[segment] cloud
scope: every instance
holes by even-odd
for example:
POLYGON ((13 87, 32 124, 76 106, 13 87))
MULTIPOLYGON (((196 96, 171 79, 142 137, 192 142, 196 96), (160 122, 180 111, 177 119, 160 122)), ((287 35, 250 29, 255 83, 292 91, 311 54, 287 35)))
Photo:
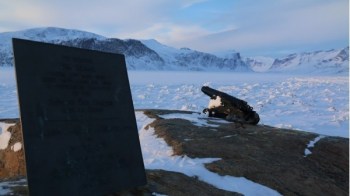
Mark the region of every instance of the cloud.
POLYGON ((230 30, 225 30, 200 37, 198 37, 190 42, 186 42, 192 47, 200 50, 211 51, 235 49, 239 51, 260 50, 260 51, 269 50, 273 48, 282 48, 288 51, 295 48, 301 48, 308 49, 314 47, 320 47, 323 43, 323 47, 332 47, 332 43, 344 41, 344 45, 340 47, 345 47, 348 43, 349 24, 348 13, 348 2, 344 1, 337 1, 327 2, 305 5, 299 5, 288 7, 285 0, 283 3, 276 3, 271 6, 267 6, 259 8, 252 6, 250 10, 245 7, 240 10, 242 13, 235 12, 230 15, 226 15, 221 18, 223 23, 229 23, 229 21, 235 21, 237 28, 230 30))
POLYGON ((119 37, 124 38, 148 39, 156 39, 160 42, 170 44, 170 45, 179 47, 186 46, 186 42, 190 40, 196 39, 198 37, 204 37, 214 33, 198 25, 184 25, 172 23, 164 22, 166 23, 158 23, 154 24, 147 28, 139 32, 119 34, 119 37))
POLYGON ((35 4, 32 4, 26 1, 21 1, 21 6, 17 5, 14 1, 7 2, 1 1, 0 4, 0 21, 1 25, 0 30, 1 32, 6 31, 10 31, 16 29, 16 30, 26 28, 30 28, 34 26, 36 27, 42 24, 49 24, 51 20, 50 10, 43 9, 42 7, 35 6, 35 4))
POLYGON ((64 0, 57 1, 49 0, 17 0, 15 1, 0 1, 0 31, 7 31, 46 26, 53 26, 84 30, 100 34, 107 37, 148 39, 153 37, 164 43, 178 47, 186 46, 192 48, 205 51, 229 50, 233 49, 240 51, 258 50, 262 51, 274 48, 282 48, 289 51, 297 47, 306 47, 324 44, 329 46, 330 43, 341 43, 341 40, 348 40, 349 16, 349 2, 345 0, 310 0, 306 1, 300 0, 285 0, 281 1, 271 0, 260 1, 246 0, 237 0, 233 1, 227 0, 218 1, 212 0, 183 0, 175 1, 153 0, 130 0, 126 1, 104 0, 76 0, 72 1, 64 0))
POLYGON ((147 1, 139 0, 122 1, 106 0, 79 0, 69 1, 63 0, 59 1, 45 0, 34 0, 29 2, 21 0, 23 1, 8 1, 6 3, 0 3, 0 21, 11 21, 15 24, 12 26, 26 26, 24 28, 42 26, 55 26, 87 30, 97 30, 101 32, 121 29, 126 29, 130 31, 135 31, 146 27, 154 23, 155 21, 162 20, 171 7, 168 2, 160 0, 151 0, 147 1))
POLYGON ((207 1, 209 0, 183 0, 181 4, 182 4, 182 8, 188 8, 196 4, 202 3, 207 1))

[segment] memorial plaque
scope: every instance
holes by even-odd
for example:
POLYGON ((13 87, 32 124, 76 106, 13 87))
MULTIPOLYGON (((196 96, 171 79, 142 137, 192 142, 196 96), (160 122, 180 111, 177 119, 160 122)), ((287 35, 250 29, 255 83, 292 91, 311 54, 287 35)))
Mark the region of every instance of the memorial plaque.
POLYGON ((18 39, 13 39, 13 44, 20 113, 23 131, 24 146, 27 169, 27 176, 30 195, 36 196, 45 195, 104 195, 146 184, 145 172, 138 135, 134 111, 124 56, 119 54, 107 53, 31 41, 18 39))

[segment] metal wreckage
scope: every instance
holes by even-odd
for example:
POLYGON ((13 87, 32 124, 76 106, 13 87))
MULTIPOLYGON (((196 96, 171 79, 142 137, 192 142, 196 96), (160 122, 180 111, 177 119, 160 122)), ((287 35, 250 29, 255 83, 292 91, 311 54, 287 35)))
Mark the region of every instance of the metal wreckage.
POLYGON ((260 120, 259 116, 247 102, 225 93, 211 88, 207 86, 203 86, 201 89, 202 92, 210 97, 209 106, 203 110, 203 113, 208 114, 209 117, 215 117, 225 119, 225 120, 239 123, 257 125, 260 120))

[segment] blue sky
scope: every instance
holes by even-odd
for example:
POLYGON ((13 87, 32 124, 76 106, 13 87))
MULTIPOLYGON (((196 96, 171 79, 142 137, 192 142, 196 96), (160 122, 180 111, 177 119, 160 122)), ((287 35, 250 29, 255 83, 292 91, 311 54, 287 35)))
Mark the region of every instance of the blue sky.
POLYGON ((32 28, 50 26, 77 29, 93 32, 107 37, 145 39, 155 39, 165 44, 179 48, 186 47, 208 52, 216 52, 230 50, 236 50, 246 56, 264 55, 271 56, 281 56, 295 52, 319 50, 345 47, 349 45, 349 0, 343 0, 212 0, 127 0, 123 1, 111 0, 62 0, 58 1, 50 0, 0 0, 0 32, 14 31, 32 28))

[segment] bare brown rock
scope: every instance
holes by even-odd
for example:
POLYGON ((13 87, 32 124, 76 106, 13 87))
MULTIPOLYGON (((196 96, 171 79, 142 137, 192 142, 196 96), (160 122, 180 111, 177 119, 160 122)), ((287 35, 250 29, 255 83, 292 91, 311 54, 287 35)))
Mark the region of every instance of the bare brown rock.
POLYGON ((8 131, 11 133, 11 138, 9 142, 9 144, 7 148, 3 150, 0 150, 0 179, 9 178, 17 178, 22 176, 22 177, 26 175, 24 154, 23 145, 21 126, 18 120, 6 120, 5 122, 9 123, 13 123, 18 122, 13 126, 9 127, 8 131), (22 148, 18 151, 16 152, 12 149, 11 148, 16 142, 20 142, 22 144, 22 148))

